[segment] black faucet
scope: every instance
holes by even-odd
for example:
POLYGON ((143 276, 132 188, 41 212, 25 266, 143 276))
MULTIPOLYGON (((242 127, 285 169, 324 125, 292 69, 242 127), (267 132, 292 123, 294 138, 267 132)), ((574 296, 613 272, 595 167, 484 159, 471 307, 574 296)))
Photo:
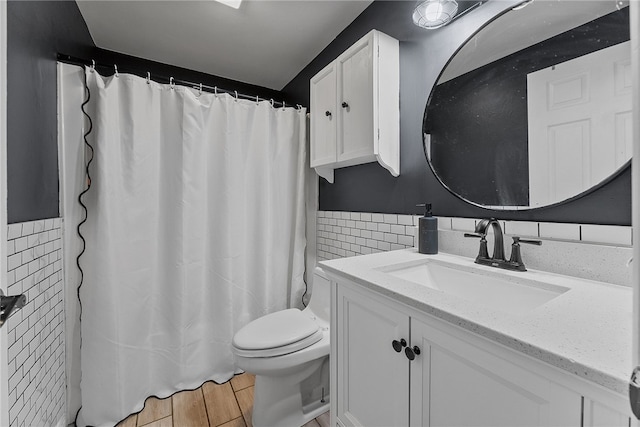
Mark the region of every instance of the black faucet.
POLYGON ((480 220, 475 228, 475 233, 465 233, 464 237, 473 237, 480 238, 480 249, 475 261, 476 264, 487 265, 508 270, 527 271, 522 260, 520 248, 520 243, 540 245, 543 243, 538 240, 523 239, 517 236, 513 236, 512 250, 510 259, 507 261, 504 255, 504 250, 503 233, 499 221, 493 218, 480 220), (494 249, 491 258, 488 254, 486 236, 488 231, 490 225, 494 232, 494 249))

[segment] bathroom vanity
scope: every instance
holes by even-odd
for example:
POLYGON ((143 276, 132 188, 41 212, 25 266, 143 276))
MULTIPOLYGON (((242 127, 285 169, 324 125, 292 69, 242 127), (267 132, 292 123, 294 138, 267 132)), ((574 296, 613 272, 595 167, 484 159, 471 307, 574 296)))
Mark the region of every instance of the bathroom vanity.
POLYGON ((445 254, 423 255, 412 249, 321 262, 320 266, 331 278, 332 315, 331 332, 331 413, 333 426, 631 426, 626 391, 628 370, 631 365, 631 288, 532 270, 526 272, 508 271, 474 264, 472 259, 445 254))

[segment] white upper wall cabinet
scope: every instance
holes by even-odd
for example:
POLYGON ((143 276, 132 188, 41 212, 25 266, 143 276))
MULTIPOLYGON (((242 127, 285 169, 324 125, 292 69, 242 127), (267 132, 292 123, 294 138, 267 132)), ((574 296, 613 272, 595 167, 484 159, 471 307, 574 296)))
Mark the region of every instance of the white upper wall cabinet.
POLYGON ((399 41, 376 30, 372 30, 312 78, 310 82, 311 136, 310 164, 318 174, 333 183, 333 169, 377 161, 394 176, 399 176, 399 41))

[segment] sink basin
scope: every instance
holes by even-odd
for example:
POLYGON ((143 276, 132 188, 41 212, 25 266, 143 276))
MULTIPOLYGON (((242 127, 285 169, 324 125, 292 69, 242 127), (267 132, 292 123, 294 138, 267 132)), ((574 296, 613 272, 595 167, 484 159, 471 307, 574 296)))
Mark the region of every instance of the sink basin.
POLYGON ((558 297, 570 289, 541 281, 525 277, 527 273, 518 273, 506 274, 502 270, 488 271, 489 267, 480 267, 471 263, 467 265, 463 263, 458 264, 432 259, 429 259, 387 266, 377 269, 382 272, 400 279, 425 286, 438 291, 465 299, 471 302, 513 314, 524 314, 558 297))

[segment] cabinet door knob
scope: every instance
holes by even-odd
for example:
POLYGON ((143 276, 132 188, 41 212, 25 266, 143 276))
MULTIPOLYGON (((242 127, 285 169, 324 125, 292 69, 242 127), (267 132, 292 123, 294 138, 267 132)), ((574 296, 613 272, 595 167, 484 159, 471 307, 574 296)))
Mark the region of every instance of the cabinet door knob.
POLYGON ((332 116, 332 113, 330 111, 326 111, 325 114, 325 116, 330 117, 332 116))
POLYGON ((405 348, 405 354, 407 358, 411 361, 415 359, 416 355, 419 355, 421 352, 419 348, 420 347, 414 346, 413 349, 409 348, 410 347, 405 348))
POLYGON ((342 104, 341 104, 343 108, 348 108, 349 106, 347 102, 342 102, 342 104))
POLYGON ((405 339, 404 338, 399 341, 398 340, 394 340, 392 341, 392 345, 393 349, 397 352, 401 352, 403 347, 406 347, 407 343, 405 339))

